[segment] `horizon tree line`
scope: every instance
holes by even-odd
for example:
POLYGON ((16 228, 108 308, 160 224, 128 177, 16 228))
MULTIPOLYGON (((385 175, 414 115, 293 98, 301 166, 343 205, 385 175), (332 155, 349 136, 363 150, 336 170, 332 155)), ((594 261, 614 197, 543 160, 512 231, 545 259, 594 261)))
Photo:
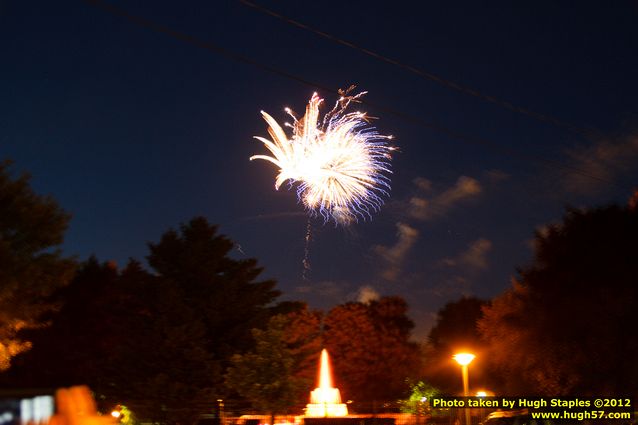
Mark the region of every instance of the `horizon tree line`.
POLYGON ((272 413, 302 409, 314 380, 319 352, 324 345, 331 351, 337 386, 354 402, 408 399, 412 383, 426 382, 445 394, 458 393, 459 370, 451 361, 452 351, 461 343, 480 353, 472 367, 472 379, 501 393, 527 395, 637 395, 638 368, 631 360, 638 352, 638 339, 632 323, 637 299, 638 219, 635 202, 583 210, 569 209, 562 222, 536 233, 534 261, 519 270, 510 288, 490 301, 466 297, 443 306, 425 344, 412 341, 413 326, 405 299, 387 296, 367 303, 349 302, 325 312, 312 310, 303 302, 280 301, 275 281, 259 279, 262 270, 255 259, 236 260, 229 257, 234 244, 201 216, 163 234, 158 243, 149 243, 148 271, 135 259, 122 268, 92 257, 81 263, 63 256, 59 248, 70 217, 52 198, 38 195, 30 188, 28 174, 13 178, 8 161, 0 164, 0 372, 0 384, 9 385, 55 387, 89 383, 102 407, 125 403, 139 416, 166 423, 181 422, 211 409, 212 401, 223 398, 240 410, 255 408, 272 413))

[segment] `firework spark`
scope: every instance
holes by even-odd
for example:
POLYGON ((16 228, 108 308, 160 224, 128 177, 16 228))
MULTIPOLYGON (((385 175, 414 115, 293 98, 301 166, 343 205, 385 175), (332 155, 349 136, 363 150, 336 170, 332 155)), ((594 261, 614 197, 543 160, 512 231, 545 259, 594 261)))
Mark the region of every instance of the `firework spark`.
POLYGON ((319 108, 323 101, 315 92, 310 100, 303 117, 299 119, 289 108, 285 110, 293 119, 293 124, 285 124, 292 129, 292 138, 288 138, 281 126, 266 112, 260 112, 267 124, 271 140, 258 136, 254 137, 263 143, 273 156, 253 155, 250 160, 263 159, 276 165, 280 169, 274 184, 277 190, 287 180, 291 186, 297 184, 297 196, 312 215, 320 214, 327 221, 332 219, 337 224, 348 224, 359 219, 367 219, 382 206, 384 197, 389 194, 391 152, 396 149, 387 143, 392 137, 379 134, 369 123, 369 117, 363 112, 346 112, 349 105, 356 102, 365 92, 352 96, 347 95, 349 91, 340 91, 341 97, 320 122, 319 108))

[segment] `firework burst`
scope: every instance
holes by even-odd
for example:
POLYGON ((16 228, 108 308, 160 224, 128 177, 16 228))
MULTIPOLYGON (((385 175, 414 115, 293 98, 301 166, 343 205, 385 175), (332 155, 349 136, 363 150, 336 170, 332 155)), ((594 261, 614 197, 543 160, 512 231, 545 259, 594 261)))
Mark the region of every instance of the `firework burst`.
POLYGON ((352 96, 348 95, 349 91, 340 91, 341 96, 333 108, 320 120, 319 106, 324 102, 315 92, 306 107, 305 115, 299 119, 288 107, 285 111, 293 118, 293 124, 285 124, 293 130, 290 140, 279 124, 266 112, 260 112, 268 125, 268 130, 271 140, 258 136, 254 137, 263 143, 273 156, 253 155, 250 160, 263 159, 276 165, 280 169, 274 184, 277 190, 287 180, 291 186, 297 185, 297 197, 312 215, 320 214, 326 221, 332 220, 337 224, 348 224, 359 219, 367 219, 382 206, 384 197, 389 194, 391 152, 395 149, 388 142, 392 137, 379 134, 369 123, 369 117, 363 112, 347 112, 347 108, 358 100, 365 92, 352 96))

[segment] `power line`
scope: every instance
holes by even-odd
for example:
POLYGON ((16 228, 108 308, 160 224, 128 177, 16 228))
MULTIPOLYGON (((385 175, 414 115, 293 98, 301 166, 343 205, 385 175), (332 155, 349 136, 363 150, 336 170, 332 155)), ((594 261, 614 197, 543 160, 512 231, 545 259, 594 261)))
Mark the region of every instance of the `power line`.
POLYGON ((523 107, 517 106, 509 102, 490 95, 484 94, 477 90, 459 83, 449 80, 429 72, 401 62, 378 53, 361 46, 305 24, 247 0, 237 0, 241 3, 263 13, 271 16, 291 25, 313 33, 339 44, 359 51, 367 55, 386 63, 396 66, 423 78, 437 83, 451 89, 483 100, 507 109, 527 116, 568 130, 589 139, 593 137, 599 137, 602 135, 597 130, 584 128, 572 124, 546 114, 539 113, 523 107))
POLYGON ((197 47, 217 53, 234 61, 254 66, 266 71, 298 82, 313 87, 329 92, 337 93, 337 90, 321 86, 295 75, 282 70, 257 61, 246 56, 237 53, 213 43, 201 40, 190 35, 177 31, 148 19, 133 15, 122 9, 99 0, 81 0, 83 2, 125 19, 136 25, 149 29, 153 31, 163 33, 181 41, 188 43, 197 47))
MULTIPOLYGON (((295 81, 310 87, 334 94, 339 94, 338 90, 332 89, 272 66, 266 64, 218 45, 175 30, 145 18, 133 15, 122 9, 106 3, 100 0, 80 0, 86 3, 111 14, 125 19, 136 25, 164 34, 181 41, 203 49, 208 50, 226 57, 234 61, 250 65, 273 74, 295 81)), ((361 100, 362 103, 386 112, 418 126, 438 132, 469 145, 478 145, 507 156, 533 160, 547 167, 561 169, 567 172, 616 186, 621 186, 616 183, 607 179, 594 175, 583 170, 560 162, 535 155, 526 154, 484 138, 473 137, 452 129, 395 109, 367 101, 361 100)))

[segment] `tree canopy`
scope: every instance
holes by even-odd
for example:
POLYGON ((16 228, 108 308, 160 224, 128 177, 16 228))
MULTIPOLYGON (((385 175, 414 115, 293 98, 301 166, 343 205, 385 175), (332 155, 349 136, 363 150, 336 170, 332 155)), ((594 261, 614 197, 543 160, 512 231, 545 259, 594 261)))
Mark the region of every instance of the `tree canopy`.
POLYGON ((407 379, 419 376, 421 364, 419 346, 410 340, 413 324, 407 315, 407 303, 399 297, 384 297, 368 303, 352 302, 337 306, 325 314, 318 311, 303 309, 272 319, 267 329, 253 331, 257 345, 255 350, 235 357, 227 375, 227 383, 252 402, 254 406, 269 411, 283 412, 292 407, 300 411, 308 401, 310 392, 316 384, 319 355, 322 348, 327 348, 330 354, 335 385, 340 389, 343 397, 355 402, 349 407, 369 412, 375 401, 380 402, 396 401, 409 393, 410 387, 407 379))
POLYGON ((305 309, 285 315, 277 315, 270 319, 268 326, 265 330, 254 329, 255 348, 247 353, 234 355, 226 376, 228 386, 250 401, 255 408, 270 414, 296 412, 300 411, 307 400, 314 376, 315 365, 321 345, 319 330, 320 314, 305 309))
POLYGON ((190 421, 199 413, 209 411, 217 399, 228 393, 224 380, 224 372, 233 354, 253 349, 252 328, 264 328, 271 316, 280 311, 294 309, 295 303, 274 304, 278 295, 273 281, 257 281, 260 271, 255 260, 234 260, 229 257, 233 244, 203 218, 195 218, 180 228, 180 233, 172 230, 165 233, 158 244, 150 244, 149 262, 155 272, 146 271, 137 261, 132 261, 121 271, 112 263, 100 263, 93 258, 87 261, 70 284, 56 293, 49 301, 63 304, 59 312, 50 316, 51 328, 32 331, 33 349, 16 359, 15 367, 1 378, 5 383, 38 386, 56 386, 80 383, 89 385, 98 395, 98 401, 109 408, 120 403, 130 407, 140 418, 168 423, 190 421))
POLYGON ((638 355, 638 328, 632 325, 636 319, 635 307, 638 301, 638 274, 635 269, 638 262, 638 212, 635 207, 610 206, 586 210, 569 209, 561 223, 552 225, 536 233, 534 262, 529 266, 521 269, 513 287, 493 301, 480 321, 480 329, 490 346, 490 355, 506 378, 509 392, 514 394, 579 395, 638 395, 638 366, 634 360, 638 355))
POLYGON ((227 365, 227 360, 235 353, 244 351, 252 347, 253 341, 251 332, 252 328, 263 328, 274 311, 274 302, 280 293, 275 287, 276 283, 272 280, 256 281, 262 269, 258 267, 256 259, 235 260, 229 256, 235 245, 231 240, 217 233, 217 227, 208 223, 204 217, 196 217, 186 224, 182 225, 179 232, 170 230, 163 235, 158 244, 149 243, 150 254, 147 258, 149 264, 159 277, 178 288, 183 301, 200 316, 206 329, 205 340, 209 351, 214 355, 215 359, 227 365))
POLYGON ((87 378, 95 385, 94 379, 100 376, 106 357, 117 340, 110 328, 114 317, 118 317, 111 302, 118 273, 114 265, 107 263, 101 264, 93 257, 80 266, 74 278, 68 286, 59 289, 47 301, 60 304, 60 310, 48 315, 50 327, 21 332, 24 336, 33 342, 33 348, 15 359, 13 366, 3 378, 30 386, 49 387, 83 385, 88 383, 87 378))
POLYGON ((472 379, 471 386, 490 387, 488 365, 483 354, 484 344, 481 338, 477 325, 478 320, 482 317, 482 307, 488 303, 475 297, 464 297, 458 300, 449 302, 438 312, 436 325, 430 331, 425 349, 425 361, 424 376, 428 382, 447 394, 457 394, 463 389, 459 366, 453 359, 453 355, 461 351, 468 351, 478 356, 472 363, 472 379))
POLYGON ((420 416, 432 413, 431 412, 431 402, 432 398, 437 396, 441 393, 439 389, 423 381, 419 381, 411 384, 411 391, 409 396, 407 399, 399 401, 401 412, 415 414, 420 416))
POLYGON ((383 297, 368 303, 353 302, 340 305, 329 311, 324 321, 324 342, 331 356, 336 383, 345 397, 359 403, 378 401, 394 401, 408 394, 409 388, 406 379, 418 376, 421 370, 419 345, 409 339, 414 325, 407 315, 408 304, 400 297, 383 297))
POLYGON ((42 316, 57 306, 46 298, 57 288, 65 285, 72 277, 75 267, 73 259, 63 257, 59 248, 71 216, 64 212, 53 198, 36 194, 30 186, 30 177, 25 173, 15 179, 11 173, 9 161, 0 162, 0 371, 7 369, 10 365, 11 358, 30 347, 30 342, 17 337, 19 331, 44 325, 42 316))

